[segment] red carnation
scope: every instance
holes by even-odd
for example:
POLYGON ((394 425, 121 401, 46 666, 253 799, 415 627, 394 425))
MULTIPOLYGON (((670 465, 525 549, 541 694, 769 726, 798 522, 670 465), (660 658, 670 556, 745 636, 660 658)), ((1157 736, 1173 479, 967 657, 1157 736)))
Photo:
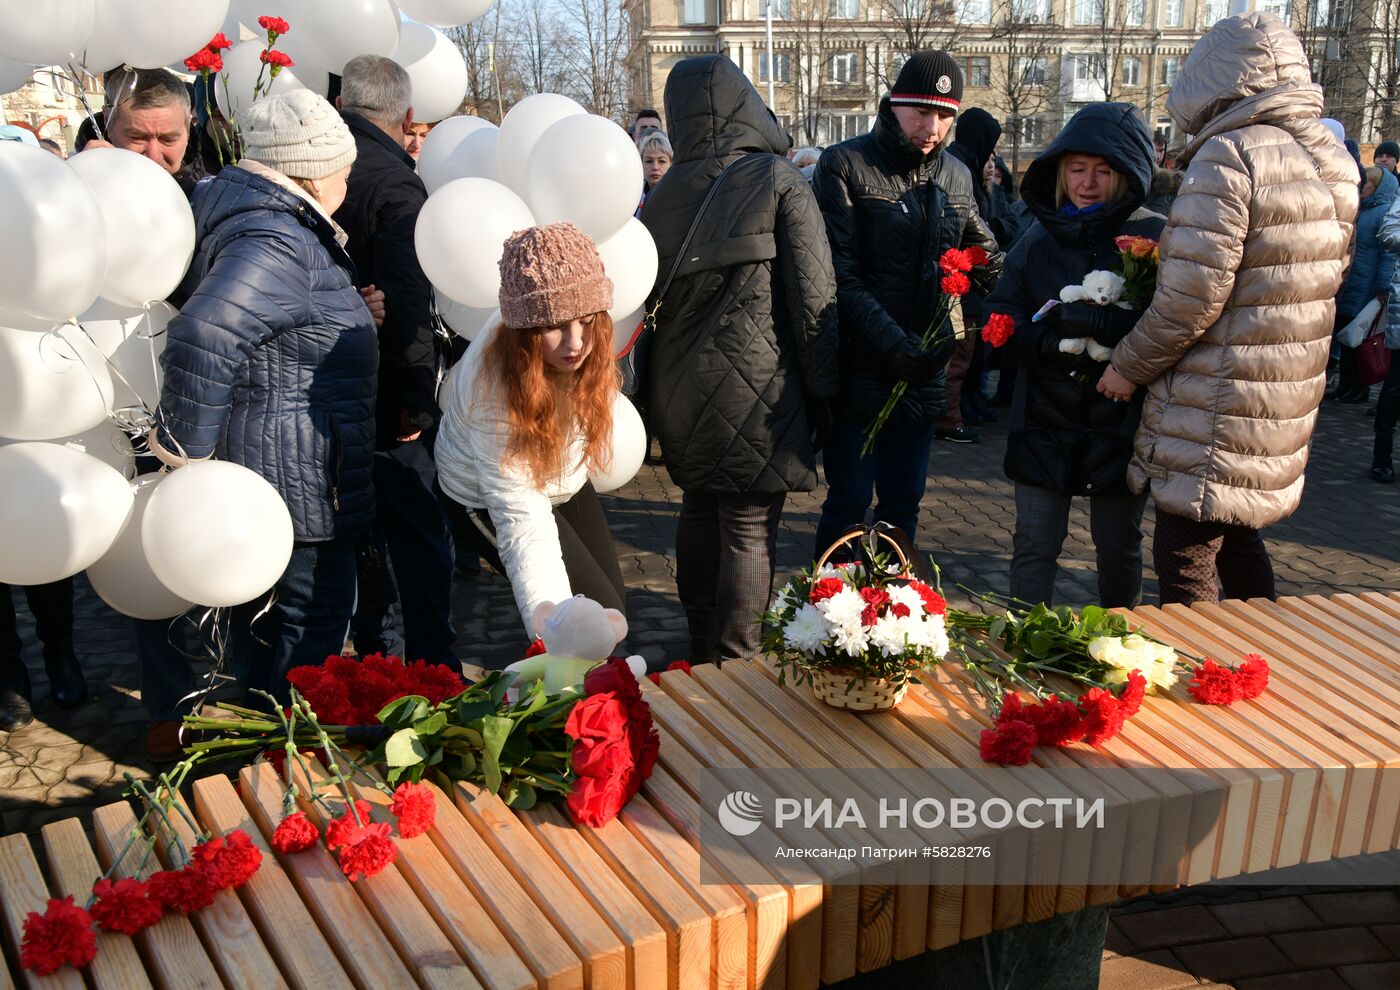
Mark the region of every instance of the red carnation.
POLYGON ((213 902, 218 891, 214 884, 214 877, 196 865, 191 864, 176 870, 166 870, 155 873, 149 879, 150 896, 154 897, 166 911, 171 911, 184 915, 207 907, 213 902))
MULTIPOLYGON (((284 34, 290 31, 289 23, 284 18, 265 15, 258 18, 258 24, 272 36, 284 34)), ((271 37, 269 41, 274 40, 271 37)))
POLYGON ((348 808, 342 815, 331 820, 327 825, 325 831, 327 848, 334 850, 350 841, 349 836, 351 831, 370 821, 371 805, 365 800, 355 799, 355 809, 358 813, 358 821, 348 808))
POLYGON ((215 35, 210 41, 206 47, 208 50, 217 52, 231 48, 235 45, 224 33, 220 32, 215 35))
POLYGON ((396 788, 390 810, 398 818, 397 827, 401 837, 410 838, 424 834, 431 829, 435 821, 436 803, 433 793, 427 786, 418 783, 404 782, 396 788))
POLYGON ((1260 654, 1247 654, 1243 659, 1236 672, 1238 676, 1236 680, 1241 698, 1247 700, 1258 697, 1267 688, 1270 672, 1267 661, 1260 654))
POLYGON ((1080 699, 1079 706, 1084 718, 1084 736, 1083 741, 1092 746, 1097 746, 1114 737, 1120 732, 1126 716, 1124 707, 1112 693, 1102 688, 1096 687, 1089 689, 1080 699))
POLYGON ((846 586, 840 578, 834 577, 825 577, 814 582, 809 593, 809 601, 814 604, 832 597, 841 591, 846 586))
POLYGON ((260 55, 261 62, 272 66, 272 72, 274 76, 283 68, 289 68, 295 65, 291 57, 283 52, 275 50, 264 50, 260 55))
POLYGON ((301 812, 295 812, 279 822, 271 838, 271 845, 276 852, 285 855, 303 851, 314 845, 319 837, 319 829, 301 812))
POLYGON ((21 966, 42 975, 49 975, 65 965, 81 968, 91 962, 96 952, 96 942, 91 920, 87 911, 74 905, 74 898, 69 896, 62 899, 49 899, 45 913, 29 912, 23 924, 23 936, 20 955, 21 966))
POLYGON ((924 605, 925 611, 930 615, 945 615, 947 608, 946 599, 934 589, 926 584, 913 580, 909 585, 920 597, 924 605))
POLYGON ((1139 710, 1146 691, 1146 679, 1137 669, 1130 671, 1126 684, 1120 697, 1120 703, 1123 707, 1125 719, 1134 716, 1139 710))
POLYGON ((989 261, 989 257, 986 251, 979 246, 974 245, 963 249, 963 252, 969 260, 972 266, 979 267, 985 265, 989 261))
POLYGON ((1207 659, 1193 672, 1193 676, 1188 685, 1188 691, 1196 700, 1204 704, 1229 705, 1240 698, 1239 687, 1234 671, 1217 663, 1211 659, 1207 659))
POLYGON ((994 313, 989 318, 981 333, 982 339, 994 348, 998 348, 1002 346, 1010 339, 1014 332, 1014 320, 1011 316, 1001 313, 994 313))
POLYGON ((1009 720, 992 729, 981 731, 979 750, 981 758, 986 762, 1004 765, 1024 765, 1029 762, 1037 740, 1037 730, 1029 721, 1009 720))
POLYGON ((971 282, 967 275, 959 271, 944 277, 941 281, 941 288, 944 294, 959 296, 966 294, 971 288, 971 282))
POLYGON ((218 52, 209 48, 205 48, 184 60, 184 65, 190 72, 195 73, 207 71, 216 73, 222 71, 223 67, 222 59, 218 52))
POLYGON ((225 837, 212 839, 197 845, 192 854, 193 862, 212 877, 212 882, 217 890, 238 889, 256 872, 262 861, 262 852, 242 830, 233 830, 225 837))
POLYGON ((159 902, 150 897, 148 884, 133 878, 121 878, 114 883, 110 878, 103 878, 95 883, 92 891, 94 900, 89 913, 101 929, 132 936, 161 920, 164 912, 159 902))
POLYGON ((393 862, 396 856, 396 846, 392 840, 390 826, 384 823, 374 823, 361 828, 352 829, 339 853, 339 863, 343 873, 351 881, 377 874, 393 862))
MULTIPOLYGON (((669 663, 666 669, 667 672, 679 670, 687 674, 691 674, 692 668, 689 662, 685 660, 677 660, 669 663)), ((650 680, 659 685, 661 680, 659 672, 647 675, 650 680)))
POLYGON ((526 659, 546 653, 547 649, 542 639, 537 637, 532 642, 525 652, 523 658, 526 659))
POLYGON ((972 258, 964 251, 955 248, 946 250, 939 260, 939 268, 946 275, 969 272, 973 266, 972 258))
POLYGON ((1030 724, 1036 729, 1038 745, 1064 746, 1080 740, 1084 733, 1083 718, 1076 704, 1053 696, 1040 703, 1024 704, 1019 695, 1013 693, 1006 696, 996 720, 998 726, 1011 721, 1022 721, 1030 724))

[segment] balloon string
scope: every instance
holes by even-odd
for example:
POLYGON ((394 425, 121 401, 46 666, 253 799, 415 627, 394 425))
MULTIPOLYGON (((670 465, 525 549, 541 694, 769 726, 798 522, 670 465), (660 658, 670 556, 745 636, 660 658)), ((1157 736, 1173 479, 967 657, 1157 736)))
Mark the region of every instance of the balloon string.
MULTIPOLYGON (((189 660, 208 662, 209 668, 203 676, 204 684, 195 688, 177 701, 174 708, 181 711, 187 703, 194 702, 189 708, 193 714, 201 713, 213 692, 227 685, 238 683, 238 677, 229 671, 229 646, 233 632, 234 610, 229 608, 211 607, 205 609, 196 621, 190 610, 173 620, 167 633, 167 643, 175 652, 189 660), (173 634, 177 625, 182 621, 192 623, 200 646, 200 652, 191 652, 175 641, 173 634)), ((267 601, 248 621, 249 636, 264 649, 272 644, 258 635, 255 626, 269 614, 278 600, 275 587, 267 593, 267 601)), ((180 742, 184 743, 182 726, 180 742)))

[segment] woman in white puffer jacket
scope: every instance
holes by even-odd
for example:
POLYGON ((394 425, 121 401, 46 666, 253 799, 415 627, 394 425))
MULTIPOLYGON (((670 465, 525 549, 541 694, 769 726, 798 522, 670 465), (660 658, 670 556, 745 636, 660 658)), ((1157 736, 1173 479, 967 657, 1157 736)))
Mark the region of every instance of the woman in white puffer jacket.
POLYGON ((440 486, 464 507, 498 553, 496 564, 509 576, 522 620, 530 637, 537 635, 536 609, 543 602, 558 603, 578 593, 625 614, 625 592, 606 517, 587 474, 605 464, 610 452, 613 403, 620 387, 612 350, 612 286, 593 241, 570 224, 555 224, 519 232, 507 240, 501 263, 501 325, 486 329, 454 371, 435 452, 440 486))

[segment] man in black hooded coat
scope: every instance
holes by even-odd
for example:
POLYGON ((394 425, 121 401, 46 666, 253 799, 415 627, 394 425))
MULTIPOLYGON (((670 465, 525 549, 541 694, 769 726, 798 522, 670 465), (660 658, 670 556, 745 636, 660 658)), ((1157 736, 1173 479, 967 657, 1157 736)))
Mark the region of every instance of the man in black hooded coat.
POLYGON ((683 60, 672 70, 666 86, 665 108, 675 155, 670 169, 649 195, 641 217, 658 246, 661 299, 646 372, 649 417, 671 477, 684 493, 677 535, 677 589, 690 624, 691 662, 752 657, 760 643, 756 614, 766 608, 771 591, 777 528, 786 493, 816 488, 815 441, 827 405, 837 390, 837 337, 834 277, 820 209, 802 174, 783 157, 790 143, 751 85, 729 58, 716 55, 683 60), (700 219, 669 288, 665 284, 704 199, 727 166, 728 170, 700 219))

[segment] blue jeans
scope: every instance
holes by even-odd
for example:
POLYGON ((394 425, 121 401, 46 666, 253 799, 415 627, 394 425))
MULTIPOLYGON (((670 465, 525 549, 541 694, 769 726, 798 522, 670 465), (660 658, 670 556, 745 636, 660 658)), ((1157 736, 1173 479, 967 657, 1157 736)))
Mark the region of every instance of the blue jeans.
POLYGON ((824 450, 824 466, 828 489, 816 535, 816 556, 820 554, 849 529, 862 523, 872 500, 872 491, 879 496, 873 519, 898 527, 914 539, 920 503, 926 489, 928 466, 935 425, 931 422, 924 426, 903 428, 887 425, 877 436, 874 450, 864 458, 859 455, 867 425, 837 416, 824 450))
MULTIPOLYGON (((286 673, 297 666, 322 664, 328 656, 342 654, 356 598, 355 535, 344 535, 325 542, 295 544, 286 570, 273 588, 270 608, 267 595, 231 610, 227 653, 228 671, 250 689, 267 690, 285 704, 289 699, 286 673)), ((193 626, 180 620, 136 621, 137 644, 142 664, 142 694, 144 703, 153 720, 178 718, 188 713, 195 698, 181 702, 199 686, 188 657, 181 651, 202 652, 192 640, 193 626)), ((254 695, 248 699, 252 707, 267 708, 266 699, 254 695)))
POLYGON ((450 595, 454 568, 450 524, 435 492, 435 466, 423 441, 405 442, 392 450, 375 452, 374 481, 376 492, 376 533, 381 554, 391 563, 399 602, 382 608, 357 610, 352 624, 357 653, 364 654, 378 652, 454 665, 458 659, 452 647, 457 635, 450 622, 450 595), (403 631, 400 635, 394 619, 401 615, 403 631))

